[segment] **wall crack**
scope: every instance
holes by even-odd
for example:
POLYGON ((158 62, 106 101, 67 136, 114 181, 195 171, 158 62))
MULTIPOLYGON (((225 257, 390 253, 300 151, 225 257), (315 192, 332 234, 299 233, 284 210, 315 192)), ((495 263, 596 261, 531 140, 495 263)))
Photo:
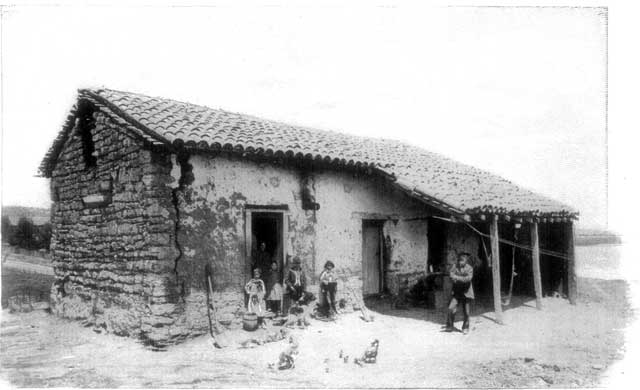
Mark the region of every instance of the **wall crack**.
POLYGON ((180 260, 184 257, 184 252, 180 242, 179 236, 181 227, 180 220, 181 220, 180 203, 181 198, 185 200, 187 187, 194 182, 193 167, 188 161, 190 156, 186 153, 180 153, 176 158, 176 163, 180 169, 180 175, 178 181, 178 186, 172 189, 172 203, 175 212, 174 235, 174 245, 178 252, 177 256, 174 260, 174 271, 176 282, 180 289, 180 298, 184 301, 186 294, 186 288, 184 280, 180 276, 179 268, 180 260))

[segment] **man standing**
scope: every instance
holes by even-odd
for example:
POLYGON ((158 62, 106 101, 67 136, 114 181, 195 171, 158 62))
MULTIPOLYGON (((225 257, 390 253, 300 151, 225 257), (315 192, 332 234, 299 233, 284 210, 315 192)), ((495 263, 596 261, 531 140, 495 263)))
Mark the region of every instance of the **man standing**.
POLYGON ((451 268, 449 274, 453 284, 452 289, 452 297, 448 308, 448 312, 446 328, 447 333, 453 331, 454 327, 455 316, 457 309, 459 303, 463 308, 463 322, 462 333, 467 334, 469 330, 469 323, 470 301, 474 299, 474 294, 472 284, 473 272, 473 268, 469 263, 470 254, 465 252, 459 254, 456 263, 451 268))

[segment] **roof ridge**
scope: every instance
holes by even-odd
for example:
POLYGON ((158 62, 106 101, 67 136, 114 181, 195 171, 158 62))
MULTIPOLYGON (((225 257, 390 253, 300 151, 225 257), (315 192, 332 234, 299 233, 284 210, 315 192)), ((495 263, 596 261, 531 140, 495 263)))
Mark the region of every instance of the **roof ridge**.
MULTIPOLYGON (((218 108, 196 103, 158 96, 137 92, 126 91, 103 87, 99 88, 95 88, 88 87, 79 90, 85 90, 100 94, 100 91, 108 91, 126 95, 135 95, 139 97, 146 98, 156 99, 168 102, 172 102, 190 106, 194 106, 208 110, 212 110, 260 121, 313 132, 323 132, 344 137, 352 137, 364 140, 387 142, 391 142, 410 147, 416 147, 407 141, 391 138, 366 136, 349 133, 336 129, 319 128, 297 123, 290 122, 258 116, 239 111, 235 111, 219 107, 218 108)), ((434 152, 429 151, 427 152, 438 154, 434 152)))
MULTIPOLYGON (((164 143, 168 143, 167 139, 148 127, 141 123, 130 115, 116 104, 104 97, 98 92, 90 89, 78 89, 78 95, 89 94, 91 97, 100 101, 100 103, 104 104, 115 114, 145 134, 155 139, 164 143)), ((123 94, 127 92, 119 92, 123 94)))

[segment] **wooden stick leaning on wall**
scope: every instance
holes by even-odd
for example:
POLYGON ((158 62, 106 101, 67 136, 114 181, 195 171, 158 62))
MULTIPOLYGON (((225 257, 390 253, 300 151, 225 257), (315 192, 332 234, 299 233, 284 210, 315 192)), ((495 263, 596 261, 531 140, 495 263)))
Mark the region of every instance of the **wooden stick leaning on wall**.
POLYGON ((224 329, 220 325, 217 318, 217 310, 214 304, 214 299, 212 275, 211 267, 208 263, 205 267, 207 290, 207 310, 210 332, 214 345, 219 348, 224 348, 230 344, 228 339, 224 333, 224 329), (213 319, 211 315, 211 314, 213 314, 213 319))

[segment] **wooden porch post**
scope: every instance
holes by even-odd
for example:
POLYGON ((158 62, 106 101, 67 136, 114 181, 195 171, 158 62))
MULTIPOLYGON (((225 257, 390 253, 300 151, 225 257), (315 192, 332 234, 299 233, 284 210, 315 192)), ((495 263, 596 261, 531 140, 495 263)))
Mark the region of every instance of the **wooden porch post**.
POLYGON ((567 248, 567 274, 568 282, 567 286, 568 290, 568 297, 570 304, 576 304, 577 294, 577 279, 575 265, 575 242, 574 238, 575 236, 574 225, 572 221, 566 223, 565 232, 566 230, 565 236, 567 248))
POLYGON ((252 240, 252 212, 249 210, 245 210, 245 275, 244 284, 248 281, 253 274, 252 265, 252 249, 253 245, 252 240), (247 275, 252 275, 248 277, 247 275))
POLYGON ((539 240, 538 229, 538 222, 534 221, 531 225, 531 241, 533 249, 532 254, 532 264, 534 280, 534 284, 536 300, 536 308, 541 311, 542 307, 542 287, 541 283, 540 260, 539 240))
POLYGON ((498 215, 494 215, 490 225, 491 247, 492 265, 493 287, 493 294, 495 317, 496 323, 503 324, 501 293, 500 261, 498 226, 498 215))

